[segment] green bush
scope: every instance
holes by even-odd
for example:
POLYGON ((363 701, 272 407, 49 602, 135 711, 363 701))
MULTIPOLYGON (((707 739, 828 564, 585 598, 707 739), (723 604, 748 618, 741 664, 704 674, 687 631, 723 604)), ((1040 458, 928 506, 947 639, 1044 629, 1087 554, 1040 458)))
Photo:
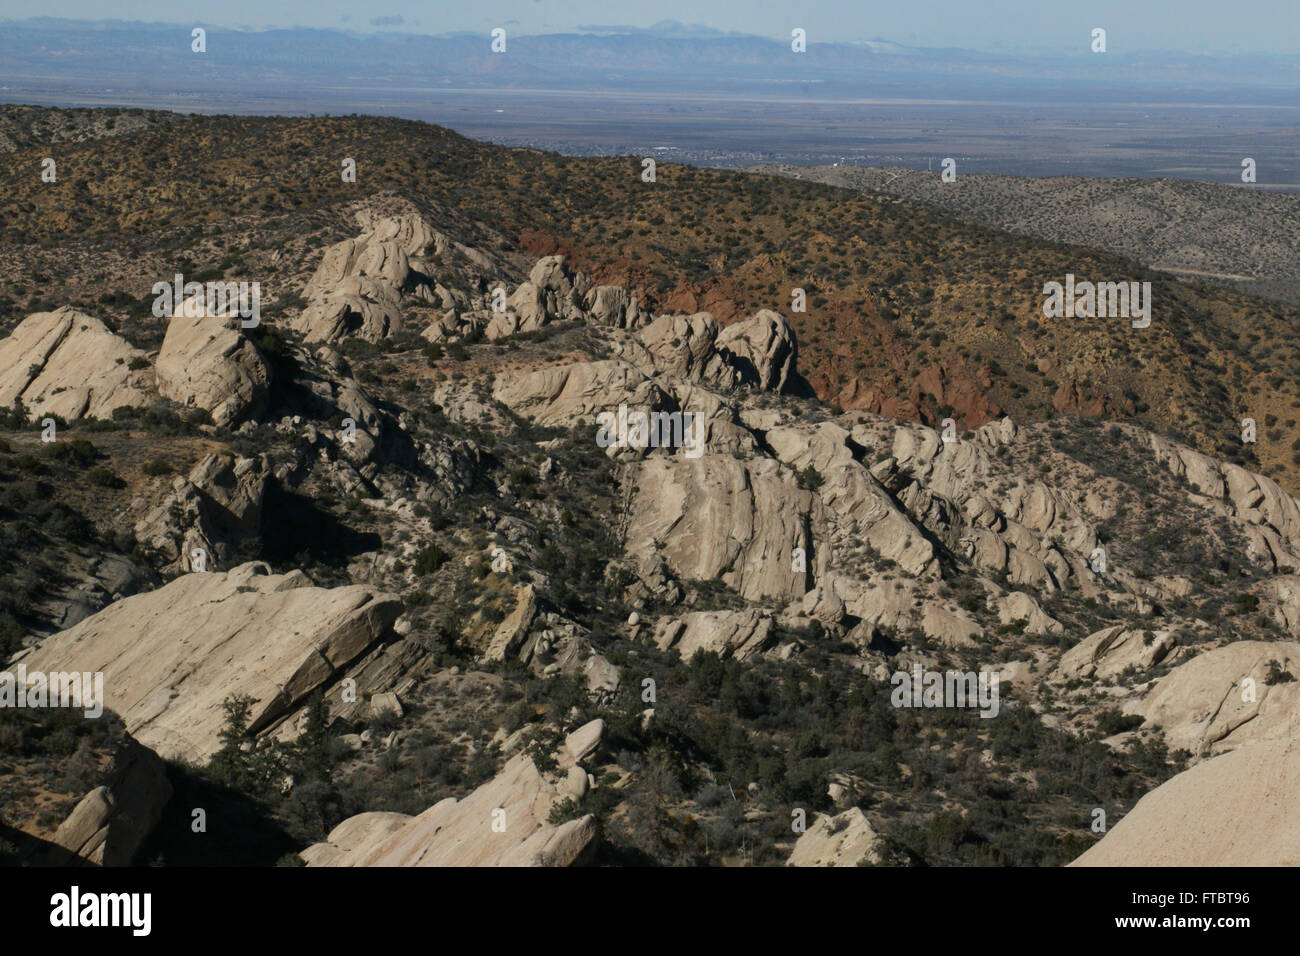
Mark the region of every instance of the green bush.
POLYGON ((448 557, 437 543, 432 543, 421 550, 415 558, 414 567, 415 573, 422 576, 434 573, 446 563, 448 557))
POLYGON ((122 479, 105 467, 97 466, 87 471, 87 479, 94 485, 107 488, 119 489, 125 487, 126 483, 122 479))

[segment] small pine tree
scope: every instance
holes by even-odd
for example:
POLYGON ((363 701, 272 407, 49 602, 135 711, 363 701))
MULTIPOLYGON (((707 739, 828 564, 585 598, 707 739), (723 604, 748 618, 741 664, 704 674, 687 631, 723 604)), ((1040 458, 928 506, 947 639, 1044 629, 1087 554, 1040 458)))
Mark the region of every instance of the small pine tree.
POLYGON ((305 709, 306 720, 303 732, 294 745, 292 766, 295 780, 305 781, 311 779, 328 781, 331 775, 330 754, 332 738, 329 732, 330 714, 322 692, 318 691, 309 698, 305 709))
POLYGON ((236 789, 249 790, 253 783, 252 761, 249 753, 244 749, 253 699, 246 695, 237 695, 226 698, 222 705, 225 716, 225 722, 218 736, 221 746, 209 761, 208 769, 220 779, 236 789))

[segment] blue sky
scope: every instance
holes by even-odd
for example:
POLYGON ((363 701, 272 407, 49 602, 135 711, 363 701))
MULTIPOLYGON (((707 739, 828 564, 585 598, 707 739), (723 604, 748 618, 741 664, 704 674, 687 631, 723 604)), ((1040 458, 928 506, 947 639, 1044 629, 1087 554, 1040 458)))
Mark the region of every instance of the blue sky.
POLYGON ((810 41, 884 39, 915 46, 948 46, 991 51, 1078 49, 1094 26, 1106 27, 1111 51, 1178 50, 1189 52, 1245 52, 1300 53, 1300 0, 921 0, 809 0, 473 0, 369 0, 222 0, 213 3, 184 0, 0 0, 0 19, 49 16, 79 19, 124 19, 241 27, 302 26, 431 34, 463 30, 488 32, 497 25, 519 33, 571 32, 585 25, 613 24, 646 27, 666 18, 723 30, 787 37, 794 25, 807 29, 810 41))

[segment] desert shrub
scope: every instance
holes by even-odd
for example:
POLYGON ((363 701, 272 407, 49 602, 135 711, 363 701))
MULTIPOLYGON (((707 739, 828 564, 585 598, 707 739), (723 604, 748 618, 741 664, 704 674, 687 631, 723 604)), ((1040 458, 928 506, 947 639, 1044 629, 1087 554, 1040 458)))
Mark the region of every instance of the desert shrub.
POLYGON ((108 469, 102 466, 97 466, 87 471, 87 480, 92 484, 101 487, 117 489, 124 488, 126 484, 121 478, 108 469))
POLYGON ((447 555, 436 542, 428 545, 417 554, 413 565, 415 573, 422 576, 434 573, 445 564, 448 559, 447 555))

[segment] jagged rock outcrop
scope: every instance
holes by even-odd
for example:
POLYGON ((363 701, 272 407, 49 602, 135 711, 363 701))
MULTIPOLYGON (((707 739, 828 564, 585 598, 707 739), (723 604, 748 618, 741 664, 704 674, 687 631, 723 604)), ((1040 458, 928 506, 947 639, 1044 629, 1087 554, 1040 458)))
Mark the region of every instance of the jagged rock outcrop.
POLYGON ((292 323, 308 342, 332 342, 350 334, 373 342, 403 330, 401 303, 405 295, 433 304, 438 302, 424 254, 435 241, 436 232, 423 217, 413 214, 372 219, 362 234, 329 247, 303 293, 309 303, 292 323))
POLYGON ((629 337, 615 340, 614 353, 630 364, 652 375, 663 375, 694 382, 703 382, 717 388, 730 389, 741 381, 741 373, 716 346, 722 327, 708 312, 691 315, 661 315, 629 337))
POLYGON ((270 477, 270 464, 265 454, 246 459, 226 452, 207 455, 193 467, 187 477, 173 479, 171 493, 144 515, 134 528, 138 540, 165 560, 164 570, 177 572, 195 570, 194 551, 199 550, 205 571, 219 570, 243 541, 260 535, 264 501, 270 477))
POLYGON ((655 643, 662 650, 674 650, 684 659, 688 660, 700 651, 710 651, 724 658, 732 657, 743 660, 766 649, 773 634, 772 616, 753 609, 742 611, 690 612, 679 618, 662 620, 655 637, 655 643))
POLYGON ((592 288, 584 298, 584 305, 590 321, 596 324, 628 329, 636 328, 640 324, 642 316, 634 297, 622 286, 603 285, 592 288))
POLYGON ((431 326, 425 336, 435 341, 462 330, 467 323, 473 327, 482 327, 484 336, 489 340, 498 340, 520 332, 533 332, 552 321, 586 318, 582 305, 584 292, 590 287, 582 273, 576 274, 564 265, 563 256, 549 256, 538 260, 531 270, 527 280, 519 284, 506 300, 504 311, 493 310, 488 318, 476 312, 454 318, 461 330, 442 320, 438 323, 441 334, 435 334, 431 326))
POLYGON ((826 558, 816 544, 813 529, 817 521, 815 496, 798 487, 794 475, 771 459, 742 460, 710 453, 694 460, 683 458, 649 458, 632 466, 628 483, 626 550, 650 577, 656 557, 661 557, 673 574, 683 581, 719 579, 751 601, 769 598, 800 599, 825 570, 826 558), (807 570, 794 571, 795 548, 802 550, 807 570))
POLYGON ((155 372, 160 395, 182 405, 201 408, 209 412, 216 426, 227 426, 261 410, 269 393, 272 375, 270 363, 231 318, 205 315, 201 310, 181 308, 168 321, 167 331, 156 361, 155 372))
POLYGON ((1292 738, 1253 743, 1197 765, 1171 779, 1149 793, 1095 845, 1069 865, 1073 866, 1168 866, 1191 867, 1248 866, 1294 867, 1300 864, 1300 745, 1292 738))
POLYGON ((1193 492, 1212 502, 1229 506, 1229 514, 1241 524, 1250 541, 1252 556, 1271 570, 1300 572, 1300 502, 1270 478, 1249 471, 1235 464, 1217 461, 1194 450, 1157 435, 1126 425, 1127 429, 1151 449, 1153 455, 1170 473, 1187 481, 1193 492))
POLYGON ((153 376, 147 368, 131 368, 146 363, 146 354, 109 330, 101 320, 65 306, 55 311, 32 314, 17 325, 11 334, 0 341, 0 406, 9 407, 21 399, 31 418, 53 415, 70 422, 85 417, 107 419, 116 408, 145 406, 149 403, 153 376))
POLYGON ((740 368, 743 380, 753 382, 762 390, 784 391, 795 368, 797 349, 793 332, 783 317, 773 311, 764 309, 752 317, 735 322, 724 329, 717 339, 717 347, 731 354, 730 363, 740 368))
POLYGON ((793 333, 785 319, 773 311, 763 310, 755 316, 723 328, 710 313, 658 316, 628 337, 615 340, 615 353, 648 375, 661 376, 698 383, 724 392, 742 384, 751 384, 763 390, 783 391, 795 366, 796 350, 793 333))
POLYGON ((551 807, 567 797, 561 786, 574 762, 566 747, 563 751, 561 783, 553 782, 537 770, 529 756, 519 754, 509 760, 496 777, 460 800, 448 797, 417 816, 369 813, 345 820, 330 833, 326 841, 307 848, 300 855, 308 866, 567 866, 582 863, 594 849, 598 834, 595 818, 588 815, 559 824, 548 822, 551 807))
POLYGON ((222 701, 235 694, 251 696, 250 731, 262 731, 290 713, 316 688, 329 681, 386 633, 402 611, 401 599, 367 586, 317 588, 299 571, 275 576, 264 563, 254 562, 227 572, 189 573, 154 591, 120 600, 74 627, 47 638, 24 659, 29 671, 103 671, 105 706, 119 713, 133 737, 163 756, 203 761, 217 751, 224 719, 222 701))

